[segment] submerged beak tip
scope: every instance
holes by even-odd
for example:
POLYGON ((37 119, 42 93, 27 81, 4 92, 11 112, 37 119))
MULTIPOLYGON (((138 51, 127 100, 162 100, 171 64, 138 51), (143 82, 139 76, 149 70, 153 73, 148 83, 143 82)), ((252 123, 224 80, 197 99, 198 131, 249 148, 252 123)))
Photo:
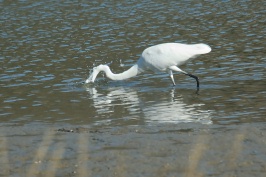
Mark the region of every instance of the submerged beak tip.
POLYGON ((92 78, 87 78, 89 79, 86 79, 85 83, 87 84, 90 83, 94 83, 94 80, 90 79, 92 78))

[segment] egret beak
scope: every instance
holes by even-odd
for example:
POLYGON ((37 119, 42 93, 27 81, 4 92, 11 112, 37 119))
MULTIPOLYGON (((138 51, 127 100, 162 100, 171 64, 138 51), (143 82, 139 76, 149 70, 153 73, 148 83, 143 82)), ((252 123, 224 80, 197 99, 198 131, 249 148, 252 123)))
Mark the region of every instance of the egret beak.
POLYGON ((99 71, 96 66, 95 68, 94 66, 93 71, 90 75, 89 78, 84 82, 87 83, 93 83, 95 80, 99 72, 99 71))

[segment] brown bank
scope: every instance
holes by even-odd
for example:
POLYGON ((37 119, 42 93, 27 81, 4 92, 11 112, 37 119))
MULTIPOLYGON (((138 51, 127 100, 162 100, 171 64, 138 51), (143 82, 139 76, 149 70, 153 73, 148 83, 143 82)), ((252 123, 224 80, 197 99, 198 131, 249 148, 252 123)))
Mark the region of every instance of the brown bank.
POLYGON ((46 125, 34 125, 5 127, 1 126, 1 135, 0 140, 1 144, 0 153, 1 167, 0 176, 7 176, 116 176, 183 176, 187 177, 214 176, 265 176, 266 172, 266 129, 264 125, 254 124, 231 125, 225 126, 190 124, 146 126, 114 127, 110 129, 106 127, 90 128, 82 126, 72 127, 65 127, 46 125))

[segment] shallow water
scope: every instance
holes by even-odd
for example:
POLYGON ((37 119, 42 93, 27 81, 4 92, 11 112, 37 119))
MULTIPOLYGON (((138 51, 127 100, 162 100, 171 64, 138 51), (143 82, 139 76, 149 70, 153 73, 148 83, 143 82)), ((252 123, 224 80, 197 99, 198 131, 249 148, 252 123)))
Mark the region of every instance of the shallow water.
POLYGON ((25 123, 34 121, 49 122, 65 121, 63 122, 94 124, 106 122, 122 125, 141 124, 146 122, 169 121, 174 122, 201 121, 220 123, 265 122, 265 110, 263 100, 265 100, 265 58, 264 54, 265 34, 263 12, 262 6, 250 1, 244 1, 236 3, 228 1, 214 3, 201 1, 194 4, 189 4, 184 1, 164 3, 138 2, 112 3, 108 2, 80 3, 70 1, 63 4, 52 0, 48 3, 31 1, 9 2, 4 0, 1 18, 2 22, 1 59, 2 70, 0 75, 2 104, 1 113, 1 123, 25 123), (166 42, 198 43, 203 42, 209 44, 213 50, 210 54, 204 55, 182 67, 186 72, 191 72, 200 77, 201 85, 199 95, 195 95, 195 82, 177 72, 175 76, 177 85, 174 89, 167 74, 163 73, 156 74, 152 73, 145 74, 126 81, 109 81, 97 78, 96 85, 84 85, 83 83, 93 66, 109 63, 114 72, 121 72, 127 69, 136 62, 142 50, 149 46, 166 42))
POLYGON ((125 128, 129 126, 152 127, 162 126, 167 129, 169 125, 184 123, 188 126, 193 123, 210 126, 236 125, 248 123, 253 125, 266 123, 266 111, 265 104, 266 96, 265 67, 265 2, 248 0, 236 1, 199 1, 195 2, 185 1, 137 1, 119 2, 101 1, 97 2, 77 1, 54 1, 0 1, 1 7, 0 22, 1 20, 0 89, 1 104, 0 111, 0 127, 31 125, 37 123, 40 127, 58 124, 62 127, 66 126, 107 127, 111 129, 117 127, 125 128), (135 63, 143 50, 150 46, 167 42, 194 43, 206 43, 212 47, 211 53, 203 55, 181 67, 185 71, 193 73, 200 78, 200 89, 197 95, 195 80, 175 72, 175 80, 177 84, 174 88, 167 73, 146 73, 124 81, 110 81, 101 73, 97 78, 95 84, 88 84, 84 83, 93 67, 102 64, 109 64, 114 73, 118 73, 127 69, 135 63))

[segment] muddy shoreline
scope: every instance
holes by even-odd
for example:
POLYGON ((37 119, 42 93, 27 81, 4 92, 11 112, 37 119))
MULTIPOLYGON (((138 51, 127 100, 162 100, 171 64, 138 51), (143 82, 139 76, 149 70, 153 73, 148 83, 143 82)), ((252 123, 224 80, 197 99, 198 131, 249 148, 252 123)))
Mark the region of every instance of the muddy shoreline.
POLYGON ((266 172, 266 129, 264 124, 250 124, 219 126, 215 125, 207 125, 193 124, 189 124, 146 126, 114 127, 110 128, 104 127, 67 126, 61 127, 57 125, 47 125, 39 124, 34 126, 30 125, 19 126, 1 127, 1 148, 0 155, 2 169, 0 173, 1 176, 185 176, 189 177, 196 176, 264 176, 266 172))

